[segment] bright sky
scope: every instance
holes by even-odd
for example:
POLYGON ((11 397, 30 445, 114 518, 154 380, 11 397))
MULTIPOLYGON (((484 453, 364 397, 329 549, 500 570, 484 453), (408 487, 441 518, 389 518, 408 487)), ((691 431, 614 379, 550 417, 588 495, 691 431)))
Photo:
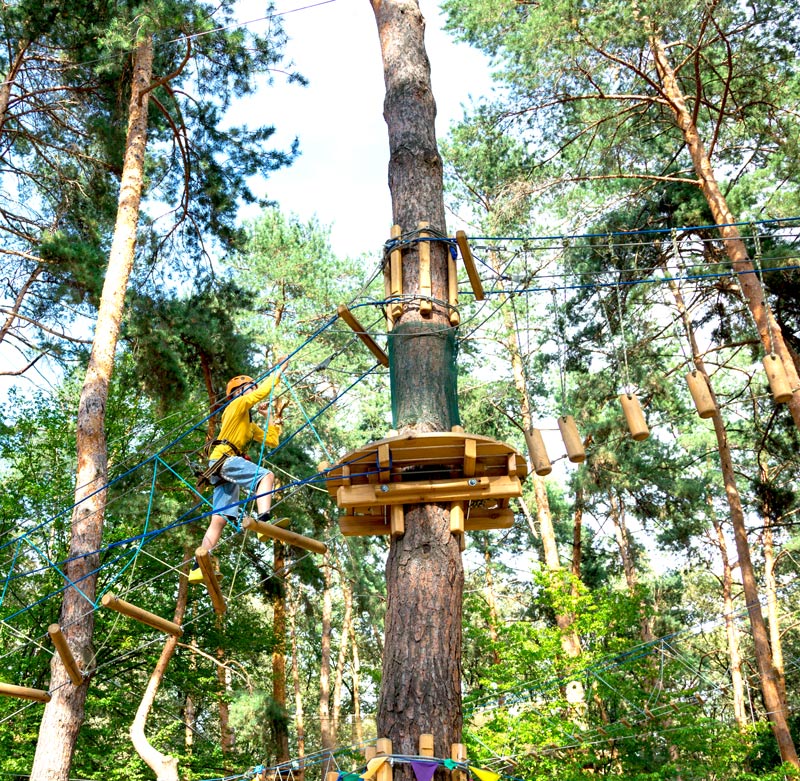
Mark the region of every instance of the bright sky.
MULTIPOLYGON (((376 256, 388 236, 392 220, 387 178, 388 136, 383 116, 384 82, 376 24, 368 0, 331 0, 325 4, 309 5, 320 0, 277 0, 279 13, 303 8, 283 16, 284 27, 290 39, 285 53, 310 83, 307 88, 286 84, 278 73, 274 85, 260 93, 253 111, 263 112, 263 120, 276 126, 281 144, 288 144, 295 135, 299 137, 302 155, 293 166, 272 175, 266 183, 265 194, 278 202, 281 208, 306 220, 315 214, 323 224, 331 225, 333 249, 340 255, 369 252, 376 256)), ((454 42, 444 31, 435 0, 421 0, 420 5, 426 21, 426 46, 431 63, 433 87, 438 109, 436 136, 443 137, 452 121, 462 118, 462 105, 469 105, 470 97, 488 93, 491 87, 487 61, 478 51, 454 42)), ((264 16, 262 0, 241 0, 239 18, 245 21, 264 16)), ((251 28, 263 31, 262 23, 251 28)), ((460 226, 447 225, 451 232, 460 226)))

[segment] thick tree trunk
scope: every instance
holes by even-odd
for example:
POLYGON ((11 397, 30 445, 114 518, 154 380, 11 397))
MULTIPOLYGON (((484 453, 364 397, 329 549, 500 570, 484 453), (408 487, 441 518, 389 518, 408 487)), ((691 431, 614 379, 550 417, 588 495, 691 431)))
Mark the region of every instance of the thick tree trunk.
MULTIPOLYGON (((286 596, 282 589, 273 598, 273 631, 274 643, 272 657, 272 696, 276 712, 271 723, 276 753, 276 761, 280 763, 289 761, 289 744, 286 675, 286 596)), ((281 573, 285 571, 285 546, 277 540, 274 543, 274 572, 281 573)))
MULTIPOLYGON (((178 758, 163 754, 151 745, 145 734, 146 723, 167 668, 180 638, 170 635, 166 642, 141 701, 130 729, 130 736, 137 753, 156 775, 158 781, 178 781, 178 758)), ((182 570, 173 622, 179 625, 182 623, 188 598, 188 572, 191 562, 191 549, 187 548, 184 552, 185 565, 182 570)))
MULTIPOLYGON (((149 93, 145 92, 151 81, 153 53, 152 41, 149 37, 135 49, 127 137, 116 222, 95 330, 95 337, 79 404, 77 426, 77 471, 69 555, 64 574, 72 585, 64 593, 60 617, 63 633, 73 651, 85 666, 92 663, 93 608, 96 591, 96 572, 99 562, 106 494, 102 488, 107 482, 107 447, 104 428, 106 404, 128 281, 133 263, 143 179, 149 93)), ((52 700, 45 706, 31 776, 32 781, 67 781, 76 740, 83 721, 88 681, 75 688, 72 684, 57 653, 51 665, 52 700)))
POLYGON ((728 646, 730 674, 733 693, 734 715, 735 720, 740 729, 744 729, 747 725, 747 717, 740 645, 739 631, 737 627, 733 610, 733 583, 732 570, 727 550, 727 545, 722 526, 712 515, 712 523, 715 530, 723 566, 723 605, 728 646))
MULTIPOLYGON (((463 570, 458 539, 450 533, 448 508, 437 504, 406 505, 405 536, 392 538, 386 566, 387 600, 382 682, 378 710, 378 736, 391 739, 394 753, 417 754, 419 734, 434 733, 436 756, 449 756, 451 744, 461 742, 462 718, 461 689, 461 665, 463 570)), ((436 110, 431 88, 429 63, 424 44, 424 22, 416 0, 372 0, 382 53, 386 91, 384 113, 389 135, 389 176, 394 222, 406 233, 416 231, 420 222, 428 222, 434 235, 446 235, 441 158, 437 148, 434 125, 436 110)), ((443 242, 430 242, 431 313, 424 317, 420 311, 420 244, 412 242, 403 249, 403 292, 409 298, 390 335, 392 401, 396 428, 406 432, 447 431, 458 422, 453 351, 454 333, 449 324, 447 301, 447 247, 443 242)), ((412 770, 403 764, 393 770, 397 781, 412 777, 412 770)))
POLYGON ((772 653, 762 613, 758 588, 751 559, 743 508, 736 481, 735 471, 725 428, 715 394, 698 349, 688 312, 677 284, 673 282, 670 286, 692 348, 695 369, 706 379, 716 412, 712 419, 716 437, 724 486, 732 523, 739 565, 748 612, 759 673, 762 693, 769 720, 783 761, 800 768, 800 764, 789 728, 776 674, 772 662, 772 653))
POLYGON ((767 303, 763 288, 751 262, 732 214, 717 181, 713 167, 673 70, 663 42, 655 37, 650 37, 650 45, 665 96, 669 102, 688 149, 704 195, 723 238, 725 250, 738 277, 740 286, 754 320, 766 354, 774 352, 780 357, 794 393, 789 406, 796 427, 800 428, 800 381, 796 365, 784 340, 780 327, 767 303))

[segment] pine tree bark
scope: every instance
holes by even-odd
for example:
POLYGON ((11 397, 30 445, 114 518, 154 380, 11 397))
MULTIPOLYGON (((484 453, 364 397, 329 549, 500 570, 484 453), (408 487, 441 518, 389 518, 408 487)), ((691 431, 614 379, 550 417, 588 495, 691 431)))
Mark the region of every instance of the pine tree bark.
POLYGON ((16 52, 3 81, 0 84, 0 132, 2 132, 6 122, 12 87, 23 64, 30 42, 22 38, 18 43, 16 52))
POLYGON ((714 427, 724 486, 734 532, 734 537, 760 678, 761 690, 769 721, 779 749, 782 760, 800 768, 800 763, 788 725, 785 707, 781 698, 778 679, 772 661, 772 653, 763 617, 757 583, 751 559, 744 514, 726 430, 715 394, 697 346, 688 312, 677 284, 671 281, 670 287, 692 348, 695 369, 706 379, 716 412, 712 419, 714 427))
POLYGON ((650 46, 665 95, 675 116, 676 122, 682 133, 703 193, 723 238, 725 250, 738 277, 740 286, 754 320, 766 354, 774 352, 781 359, 793 391, 792 399, 788 404, 795 425, 800 429, 800 379, 796 365, 785 342, 781 329, 767 303, 764 291, 747 251, 725 197, 718 184, 712 164, 674 72, 663 42, 654 36, 650 40, 650 46))
MULTIPOLYGON (((65 637, 76 656, 88 663, 93 658, 92 639, 94 624, 93 606, 106 500, 107 466, 107 446, 104 427, 106 405, 128 281, 133 264, 143 180, 148 110, 148 87, 151 83, 153 55, 152 39, 148 37, 135 49, 127 135, 116 222, 100 304, 92 350, 79 402, 77 426, 77 470, 69 554, 64 573, 72 584, 64 593, 59 622, 65 637)), ((83 721, 88 680, 76 688, 72 685, 57 653, 51 665, 52 700, 45 706, 31 776, 31 781, 68 781, 75 743, 83 721)))
MULTIPOLYGON (((434 733, 436 756, 449 756, 451 743, 461 743, 462 718, 461 685, 462 600, 464 575, 458 540, 449 530, 449 507, 435 504, 406 505, 404 536, 392 539, 386 566, 387 601, 382 679, 378 710, 378 736, 391 739, 394 753, 417 754, 419 734, 434 733)), ((430 68, 424 44, 424 22, 416 0, 371 0, 379 35, 386 90, 384 113, 389 135, 389 183, 394 221, 404 232, 415 231, 424 220, 435 234, 447 235, 443 196, 443 167, 435 139, 435 103, 431 89, 430 68)), ((424 317, 420 311, 419 243, 409 243, 403 253, 403 293, 410 298, 390 335, 391 385, 395 427, 402 432, 447 431, 459 421, 453 418, 457 403, 454 368, 448 358, 448 347, 454 336, 449 324, 447 301, 447 247, 441 241, 430 242, 431 313, 424 317)), ((410 768, 404 764, 393 769, 396 781, 414 777, 410 768)))
POLYGON ((355 626, 355 622, 351 620, 349 629, 350 633, 351 653, 352 664, 351 665, 351 676, 353 696, 353 733, 352 731, 353 742, 357 745, 361 745, 364 740, 361 710, 360 691, 360 660, 358 642, 358 636, 355 626))

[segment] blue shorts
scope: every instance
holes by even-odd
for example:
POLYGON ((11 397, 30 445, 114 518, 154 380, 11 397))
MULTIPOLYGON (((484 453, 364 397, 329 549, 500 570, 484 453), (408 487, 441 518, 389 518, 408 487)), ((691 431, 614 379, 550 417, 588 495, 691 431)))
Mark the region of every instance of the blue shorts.
POLYGON ((259 466, 249 460, 236 456, 230 456, 225 461, 215 477, 217 481, 214 485, 212 504, 214 513, 234 519, 239 515, 239 504, 240 486, 253 492, 262 478, 271 472, 267 469, 259 466))

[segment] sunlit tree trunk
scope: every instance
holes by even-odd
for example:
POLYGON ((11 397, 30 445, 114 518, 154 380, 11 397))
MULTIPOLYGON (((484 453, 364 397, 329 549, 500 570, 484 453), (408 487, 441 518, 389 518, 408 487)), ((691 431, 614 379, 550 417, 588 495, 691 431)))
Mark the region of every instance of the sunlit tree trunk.
MULTIPOLYGON (((107 466, 107 446, 105 432, 105 411, 128 282, 133 264, 142 191, 146 142, 149 86, 151 81, 153 56, 152 38, 147 37, 134 51, 128 127, 116 222, 100 304, 92 349, 80 398, 77 419, 77 470, 69 552, 65 575, 71 585, 64 592, 59 622, 67 642, 86 670, 93 665, 92 637, 94 626, 93 604, 96 596, 96 571, 98 567, 106 500, 107 466)), ((68 781, 75 743, 82 723, 89 681, 74 687, 57 653, 51 664, 51 701, 45 706, 31 776, 32 781, 68 781)))
POLYGON ((782 332, 767 303, 762 285, 754 268, 726 200, 718 184, 712 164, 674 72, 663 41, 654 36, 650 40, 650 46, 664 91, 688 149, 706 201, 724 239, 725 250, 738 277, 740 286, 756 325, 760 339, 767 354, 774 351, 781 359, 793 391, 789 407, 796 426, 800 429, 800 380, 797 367, 784 340, 782 332))
POLYGON ((800 768, 800 763, 788 725, 785 708, 780 693, 778 679, 772 661, 772 653, 761 607, 758 589, 751 558, 744 513, 736 481, 736 475, 725 428, 715 394, 696 343, 690 317, 677 284, 671 281, 670 287, 692 348, 695 369, 706 379, 716 412, 712 419, 716 438, 724 487, 732 523, 737 554, 753 639, 762 693, 768 716, 783 761, 800 768))

